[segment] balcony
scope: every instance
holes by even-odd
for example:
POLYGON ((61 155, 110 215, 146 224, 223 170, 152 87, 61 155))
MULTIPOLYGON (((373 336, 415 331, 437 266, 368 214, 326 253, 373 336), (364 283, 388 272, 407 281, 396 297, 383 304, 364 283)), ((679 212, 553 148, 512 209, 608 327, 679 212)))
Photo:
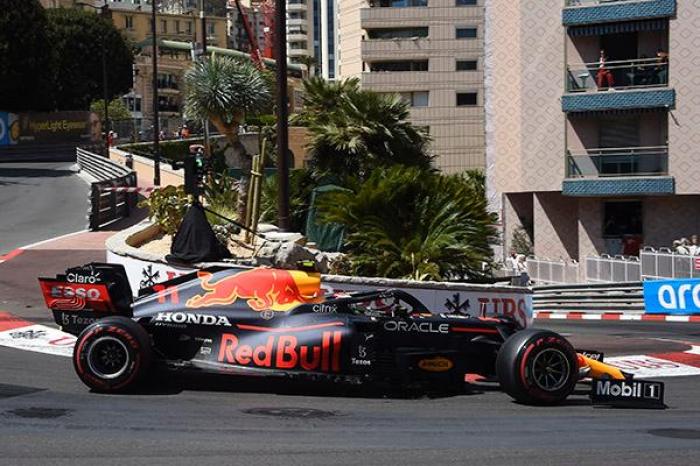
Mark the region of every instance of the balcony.
POLYGON ((567 153, 567 177, 562 184, 562 194, 572 196, 620 196, 673 194, 675 190, 673 177, 668 176, 668 145, 658 146, 618 148, 599 148, 567 153))
POLYGON ((179 87, 177 82, 169 81, 164 81, 158 80, 157 84, 160 91, 167 91, 165 92, 172 91, 179 92, 179 87))
POLYGON ((306 26, 308 21, 306 18, 288 18, 287 21, 287 26, 306 26))
POLYGON ((665 108, 670 109, 675 107, 675 91, 671 89, 663 89, 654 88, 650 89, 634 89, 617 91, 613 90, 602 92, 569 93, 562 96, 562 110, 567 113, 592 112, 599 112, 613 110, 628 110, 658 108, 665 108))
POLYGON ((565 6, 562 13, 562 21, 564 26, 576 26, 593 24, 669 17, 674 16, 676 11, 676 0, 566 0, 565 6))
POLYGON ((627 89, 644 89, 656 87, 668 87, 668 81, 669 63, 655 58, 642 58, 630 60, 606 61, 604 72, 600 71, 599 62, 567 65, 567 74, 566 91, 570 93, 579 92, 597 92, 603 90, 608 90, 609 86, 616 90, 627 89))
POLYGON ((298 12, 303 11, 307 11, 307 6, 305 2, 289 2, 287 5, 287 10, 288 12, 292 12, 296 11, 298 12))

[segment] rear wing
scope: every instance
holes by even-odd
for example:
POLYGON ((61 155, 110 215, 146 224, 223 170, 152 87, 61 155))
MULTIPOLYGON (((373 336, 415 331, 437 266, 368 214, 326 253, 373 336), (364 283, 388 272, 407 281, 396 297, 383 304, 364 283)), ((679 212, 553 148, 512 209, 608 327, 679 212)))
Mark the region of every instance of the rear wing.
POLYGON ((54 278, 39 278, 40 287, 47 307, 52 310, 57 324, 61 325, 65 331, 76 333, 96 319, 110 315, 120 315, 131 316, 132 296, 126 273, 122 265, 93 262, 82 266, 69 268, 64 274, 59 274, 54 278))

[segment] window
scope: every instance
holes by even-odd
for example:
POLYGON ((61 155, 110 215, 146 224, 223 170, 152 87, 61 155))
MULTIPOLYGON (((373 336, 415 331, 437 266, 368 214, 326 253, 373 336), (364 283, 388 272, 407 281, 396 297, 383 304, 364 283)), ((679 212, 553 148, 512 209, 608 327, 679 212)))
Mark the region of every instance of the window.
POLYGON ((642 235, 642 203, 639 201, 616 201, 614 202, 604 202, 604 214, 603 237, 620 237, 624 235, 642 235))
POLYGON ((456 38, 459 39, 470 39, 477 38, 477 29, 473 27, 465 27, 461 28, 456 28, 456 38))
POLYGON ((415 91, 413 92, 404 92, 399 94, 403 100, 410 104, 411 107, 427 107, 429 104, 429 91, 415 91))
POLYGON ((124 17, 125 23, 125 28, 128 30, 133 30, 134 27, 133 22, 134 17, 128 15, 124 17))
POLYGON ((456 104, 458 106, 477 106, 477 92, 469 92, 467 93, 457 93, 456 104))
POLYGON ((397 61, 375 62, 369 64, 370 71, 375 72, 400 71, 428 71, 428 60, 407 60, 405 61, 397 61))
POLYGON ((181 32, 181 25, 179 20, 175 20, 175 30, 177 34, 180 34, 181 32))
POLYGON ((456 71, 473 71, 477 70, 477 60, 457 60, 456 63, 456 71))
POLYGON ((161 32, 163 33, 167 33, 167 21, 165 20, 161 20, 161 32))
POLYGON ((299 42, 290 42, 290 49, 295 49, 293 50, 302 49, 307 49, 307 42, 305 41, 301 41, 299 42))
POLYGON ((478 2, 476 1, 478 0, 455 0, 455 5, 458 6, 476 6, 478 2))
POLYGON ((192 32, 192 23, 191 21, 187 21, 186 24, 186 30, 188 34, 191 34, 192 32))
POLYGON ((211 36, 216 34, 215 23, 209 22, 207 24, 207 35, 211 36))
POLYGON ((369 39, 399 39, 404 38, 408 39, 413 38, 423 38, 428 37, 429 27, 407 27, 405 28, 379 28, 367 30, 369 39))
POLYGON ((296 19, 305 20, 306 18, 306 13, 304 12, 291 12, 287 14, 289 15, 289 19, 296 19))

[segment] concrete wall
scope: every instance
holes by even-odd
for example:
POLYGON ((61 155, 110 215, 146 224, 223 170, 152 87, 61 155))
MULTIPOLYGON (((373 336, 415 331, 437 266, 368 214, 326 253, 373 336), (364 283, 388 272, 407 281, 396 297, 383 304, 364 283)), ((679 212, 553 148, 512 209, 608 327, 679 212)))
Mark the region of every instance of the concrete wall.
POLYGON ((693 234, 700 234, 700 196, 675 196, 671 197, 644 199, 643 204, 643 228, 645 245, 656 247, 670 247, 673 241, 682 237, 690 238, 693 234))
POLYGON ((599 255, 605 253, 605 243, 602 236, 603 218, 602 203, 600 199, 582 198, 578 200, 578 218, 577 222, 579 251, 579 260, 583 260, 587 256, 599 255))
POLYGON ((558 259, 577 258, 579 254, 577 219, 576 215, 578 199, 563 196, 559 193, 545 192, 536 192, 534 196, 533 208, 534 214, 534 234, 535 238, 534 252, 536 256, 546 257, 558 259))
POLYGON ((493 112, 492 128, 495 154, 493 167, 489 178, 499 192, 538 191, 560 191, 565 169, 564 121, 560 100, 564 87, 564 31, 561 21, 561 2, 534 0, 524 0, 519 2, 487 1, 486 8, 493 36, 487 55, 492 83, 487 99, 494 100, 489 104, 493 112))
POLYGON ((676 194, 700 194, 700 164, 698 160, 698 147, 700 147, 700 78, 700 37, 697 32, 700 28, 700 10, 696 2, 678 1, 676 18, 670 21, 669 74, 669 83, 676 91, 676 108, 670 112, 669 122, 670 160, 670 173, 676 178, 676 194))

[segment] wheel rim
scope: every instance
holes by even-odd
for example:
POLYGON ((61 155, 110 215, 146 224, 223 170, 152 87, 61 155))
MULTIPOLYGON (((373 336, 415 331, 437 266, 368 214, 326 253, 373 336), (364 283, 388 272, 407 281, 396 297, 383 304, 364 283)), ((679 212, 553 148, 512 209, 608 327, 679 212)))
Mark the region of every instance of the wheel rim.
POLYGON ((547 391, 556 391, 563 387, 569 379, 570 365, 566 355, 560 350, 553 348, 547 348, 537 354, 534 359, 532 365, 532 374, 535 384, 541 389, 547 391))
POLYGON ((111 336, 104 336, 99 338, 88 348, 87 361, 91 371, 97 376, 103 379, 114 379, 119 377, 127 370, 129 361, 129 354, 126 346, 123 342, 116 338, 111 336))

